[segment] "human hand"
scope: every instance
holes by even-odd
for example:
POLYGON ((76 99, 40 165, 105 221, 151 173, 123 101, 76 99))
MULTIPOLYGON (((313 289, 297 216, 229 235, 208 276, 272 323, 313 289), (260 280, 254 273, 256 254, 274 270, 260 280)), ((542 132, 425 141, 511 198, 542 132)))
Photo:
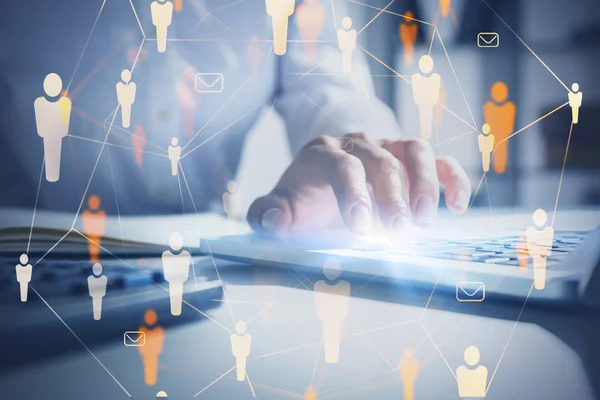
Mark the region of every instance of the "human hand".
POLYGON ((369 233, 378 218, 391 236, 398 234, 412 223, 421 227, 430 227, 435 223, 439 199, 439 185, 444 186, 446 202, 449 209, 456 213, 463 213, 467 210, 471 194, 471 184, 465 172, 456 159, 449 157, 436 157, 430 145, 421 139, 402 139, 394 141, 373 141, 363 134, 352 134, 345 137, 353 140, 352 149, 348 152, 343 149, 339 138, 321 136, 308 143, 299 153, 285 172, 271 193, 254 201, 248 212, 248 222, 257 232, 280 237, 292 232, 340 226, 344 224, 355 233, 362 235, 369 233))

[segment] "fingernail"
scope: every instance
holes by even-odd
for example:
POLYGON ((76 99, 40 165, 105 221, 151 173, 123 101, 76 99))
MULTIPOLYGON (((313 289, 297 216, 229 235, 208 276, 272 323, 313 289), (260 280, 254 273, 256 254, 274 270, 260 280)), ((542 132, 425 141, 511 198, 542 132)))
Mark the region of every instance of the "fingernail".
POLYGON ((273 207, 264 212, 261 218, 261 224, 263 228, 268 231, 272 231, 276 229, 279 220, 282 213, 278 208, 273 207))
POLYGON ((431 196, 424 196, 420 198, 417 204, 416 211, 416 216, 415 220, 419 225, 426 226, 432 226, 435 222, 437 215, 437 205, 431 196))
POLYGON ((392 229, 395 234, 399 234, 403 232, 403 231, 408 225, 409 220, 408 215, 404 214, 399 214, 394 217, 394 218, 392 222, 392 229))
POLYGON ((465 210, 468 208, 470 200, 470 196, 465 191, 461 190, 460 190, 458 192, 457 190, 455 197, 454 202, 456 206, 461 208, 461 209, 465 210))
POLYGON ((358 204, 353 207, 351 211, 351 219, 352 229, 357 232, 365 233, 369 231, 371 227, 371 216, 369 211, 367 207, 362 204, 358 204))

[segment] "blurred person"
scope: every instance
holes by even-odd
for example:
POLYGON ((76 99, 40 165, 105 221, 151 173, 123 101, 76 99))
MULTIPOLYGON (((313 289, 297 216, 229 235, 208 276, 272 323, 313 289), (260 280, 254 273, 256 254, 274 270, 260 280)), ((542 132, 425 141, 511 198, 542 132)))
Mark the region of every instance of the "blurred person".
POLYGON ((296 12, 296 22, 300 36, 305 41, 304 46, 305 46, 307 59, 310 64, 316 64, 316 42, 323 29, 324 19, 325 13, 324 6, 317 1, 319 0, 304 0, 303 4, 298 6, 296 12))
POLYGON ((508 159, 508 138, 514 131, 517 108, 513 102, 508 100, 509 93, 507 85, 503 82, 499 81, 492 85, 490 92, 491 98, 483 107, 483 111, 486 123, 493 127, 494 135, 497 144, 494 149, 493 163, 495 172, 500 174, 506 171, 508 159))
POLYGON ((417 38, 418 26, 414 19, 414 15, 412 11, 406 11, 404 18, 404 22, 400 24, 399 28, 400 34, 400 39, 404 47, 404 59, 405 65, 410 66, 414 62, 415 45, 417 38))
MULTIPOLYGON (((196 124, 207 127, 198 137, 180 142, 189 152, 180 162, 199 213, 219 209, 228 182, 236 179, 248 134, 269 110, 281 117, 293 160, 273 188, 253 202, 246 216, 252 228, 264 235, 279 237, 310 229, 346 228, 357 235, 368 235, 381 224, 389 234, 415 226, 434 226, 440 197, 440 186, 444 186, 446 205, 454 212, 466 212, 471 192, 469 179, 461 166, 451 157, 437 157, 428 142, 410 138, 416 132, 402 132, 393 112, 377 98, 364 52, 353 52, 353 74, 340 74, 339 49, 330 3, 321 1, 326 13, 317 48, 322 63, 317 74, 298 79, 312 68, 302 44, 290 45, 284 58, 265 51, 255 83, 244 85, 251 72, 245 58, 249 42, 223 39, 194 52, 194 43, 176 42, 177 51, 160 54, 148 50, 148 61, 134 68, 145 80, 137 82, 144 94, 136 100, 136 122, 143 126, 147 137, 166 143, 181 131, 181 119, 174 118, 177 101, 177 83, 187 65, 199 71, 226 72, 227 86, 196 110, 196 124), (353 137, 353 151, 341 147, 338 137, 353 137), (368 187, 376 187, 371 198, 368 187)), ((13 40, 5 46, 6 57, 0 61, 8 70, 19 70, 19 65, 28 65, 17 80, 7 72, 0 73, 0 90, 7 102, 0 119, 0 184, 6 189, 0 197, 4 205, 34 206, 41 165, 30 160, 43 158, 43 145, 37 138, 31 100, 39 96, 40 84, 50 68, 70 77, 81 53, 71 37, 82 34, 82 26, 57 26, 49 24, 77 6, 90 13, 98 12, 91 4, 65 0, 50 7, 41 0, 13 4, 27 12, 27 20, 2 27, 13 40), (41 43, 31 39, 43 37, 52 31, 60 40, 41 43), (30 157, 16 157, 25 148, 30 149, 30 157)), ((162 156, 144 152, 143 169, 137 167, 129 149, 109 147, 115 174, 111 174, 109 158, 103 155, 94 170, 101 144, 71 140, 74 151, 63 154, 61 178, 66 184, 42 188, 37 209, 76 212, 81 201, 81 190, 93 174, 93 191, 103 199, 118 197, 121 215, 182 213, 180 193, 162 156)), ((100 21, 111 21, 97 26, 72 85, 78 86, 84 77, 121 39, 118 33, 138 28, 128 3, 104 8, 100 21)), ((93 80, 86 81, 77 98, 78 107, 103 121, 117 106, 113 76, 124 67, 109 63, 100 67, 93 80)), ((243 37, 268 37, 272 30, 264 8, 246 1, 235 5, 235 12, 218 13, 221 21, 243 37)), ((190 7, 176 16, 182 23, 171 26, 174 37, 191 38, 190 30, 205 14, 190 7)), ((73 113, 72 130, 102 139, 107 132, 73 113)), ((336 6, 336 14, 359 20, 343 2, 336 6)), ((302 40, 292 14, 289 33, 290 41, 302 40)), ((203 23, 196 27, 197 33, 209 37, 213 29, 203 23)), ((153 26, 149 13, 140 14, 142 26, 153 26)), ((261 156, 284 150, 263 145, 261 156)), ((109 142, 118 142, 116 129, 109 133, 109 142)), ((152 49, 153 41, 146 40, 142 49, 152 49)))

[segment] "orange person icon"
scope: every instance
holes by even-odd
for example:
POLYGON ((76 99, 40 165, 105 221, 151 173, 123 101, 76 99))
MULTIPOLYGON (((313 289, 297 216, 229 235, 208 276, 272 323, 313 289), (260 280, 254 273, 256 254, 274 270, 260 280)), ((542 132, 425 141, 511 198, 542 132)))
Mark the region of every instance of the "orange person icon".
POLYGON ((451 0, 440 0, 440 9, 441 13, 444 18, 448 17, 451 7, 451 0))
POLYGON ((135 130, 132 136, 132 143, 135 153, 135 158, 137 166, 141 166, 143 161, 143 153, 146 143, 146 135, 141 125, 136 125, 135 130))
POLYGON ((195 82, 196 71, 190 67, 186 67, 183 72, 182 80, 177 85, 177 98, 179 107, 182 113, 183 132, 186 137, 191 138, 195 132, 195 116, 199 101, 199 95, 195 89, 195 82))
POLYGON ((494 172, 499 173, 505 173, 508 160, 508 142, 506 139, 513 133, 516 116, 516 107, 513 102, 507 100, 509 95, 508 87, 504 82, 498 81, 491 86, 491 100, 485 103, 483 110, 485 122, 493 127, 494 134, 496 142, 493 159, 494 172))
POLYGON ((414 350, 411 348, 406 348, 404 351, 404 358, 399 361, 398 366, 403 386, 404 396, 404 400, 414 400, 414 391, 415 383, 419 373, 419 365, 418 361, 414 358, 414 350))
POLYGON ((82 218, 83 232, 88 238, 88 242, 90 257, 90 261, 94 263, 99 261, 99 256, 102 236, 105 232, 106 222, 106 212, 100 209, 101 202, 100 197, 96 195, 91 195, 88 200, 88 209, 82 212, 82 218))
POLYGON ((157 314, 154 310, 150 309, 145 312, 144 319, 145 325, 141 326, 138 330, 144 332, 145 336, 145 345, 138 347, 144 366, 145 383, 149 386, 154 386, 157 382, 159 359, 160 354, 162 353, 165 336, 165 333, 162 327, 156 325, 158 319, 157 314))
POLYGON ((182 11, 183 7, 183 0, 174 0, 174 11, 179 13, 180 12, 182 11))
POLYGON ((317 396, 313 387, 311 386, 309 386, 306 391, 304 395, 304 400, 317 400, 317 396))
POLYGON ((399 29, 400 35, 400 39, 404 47, 404 57, 405 65, 412 65, 414 60, 414 56, 415 50, 414 49, 415 43, 417 39, 417 31, 418 27, 414 20, 414 15, 412 11, 406 11, 404 18, 404 22, 400 24, 399 29))
POLYGON ((300 36, 305 42, 305 46, 308 62, 313 66, 316 62, 316 56, 317 40, 322 31, 323 27, 325 13, 323 5, 319 4, 318 0, 304 0, 303 4, 299 5, 296 10, 296 22, 300 36))

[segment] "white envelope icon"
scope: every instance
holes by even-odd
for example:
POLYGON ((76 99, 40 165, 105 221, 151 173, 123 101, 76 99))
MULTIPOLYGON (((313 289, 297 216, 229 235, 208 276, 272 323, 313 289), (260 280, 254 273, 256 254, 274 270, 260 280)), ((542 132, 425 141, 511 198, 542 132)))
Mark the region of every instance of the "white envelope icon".
POLYGON ((219 93, 223 91, 224 87, 224 78, 223 74, 219 73, 197 73, 195 77, 195 88, 196 92, 201 93, 219 93))
POLYGON ((146 337, 145 333, 142 331, 127 331, 124 335, 124 345, 128 347, 141 347, 145 345, 145 341, 146 337))
POLYGON ((483 48, 495 48, 499 46, 499 34, 495 32, 480 32, 477 37, 477 43, 478 47, 483 48))
POLYGON ((486 290, 484 282, 459 282, 456 286, 456 299, 460 302, 482 302, 485 298, 485 294, 486 290))

